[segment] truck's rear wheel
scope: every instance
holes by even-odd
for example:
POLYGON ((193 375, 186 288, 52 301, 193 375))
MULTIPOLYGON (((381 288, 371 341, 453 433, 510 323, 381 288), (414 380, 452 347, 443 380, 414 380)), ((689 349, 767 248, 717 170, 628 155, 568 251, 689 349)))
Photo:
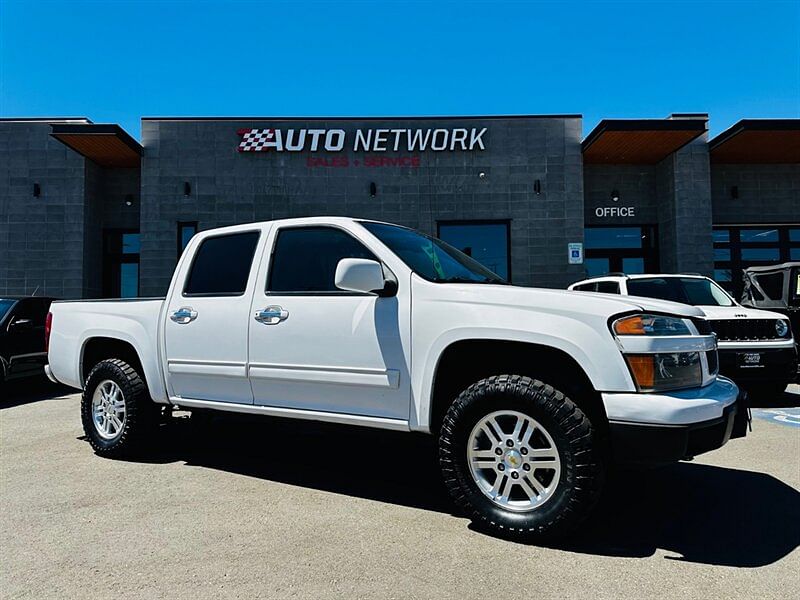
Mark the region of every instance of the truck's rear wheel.
POLYGON ((108 359, 97 364, 89 374, 82 397, 81 410, 83 428, 87 438, 95 452, 100 455, 110 457, 119 457, 130 453, 139 447, 154 423, 155 407, 147 392, 146 386, 140 374, 126 362, 118 359, 108 359))
POLYGON ((540 381, 516 375, 501 375, 479 381, 460 394, 445 416, 440 435, 440 462, 446 485, 459 506, 466 510, 475 523, 506 537, 521 539, 540 538, 560 535, 574 528, 587 516, 598 498, 604 477, 594 430, 586 415, 565 395, 540 381))

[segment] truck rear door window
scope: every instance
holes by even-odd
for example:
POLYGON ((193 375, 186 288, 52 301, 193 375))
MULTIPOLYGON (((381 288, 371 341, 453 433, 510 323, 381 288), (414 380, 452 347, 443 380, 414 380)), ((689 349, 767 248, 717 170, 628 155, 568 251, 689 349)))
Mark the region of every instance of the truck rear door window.
POLYGON ((286 228, 279 231, 275 245, 266 291, 270 293, 348 293, 335 288, 335 272, 339 261, 344 258, 357 258, 377 260, 373 253, 349 234, 339 229, 328 227, 302 227, 298 228, 286 228))
POLYGON ((259 236, 259 232, 245 232, 208 238, 201 243, 194 258, 184 289, 184 296, 217 296, 240 295, 245 292, 252 263, 259 236))

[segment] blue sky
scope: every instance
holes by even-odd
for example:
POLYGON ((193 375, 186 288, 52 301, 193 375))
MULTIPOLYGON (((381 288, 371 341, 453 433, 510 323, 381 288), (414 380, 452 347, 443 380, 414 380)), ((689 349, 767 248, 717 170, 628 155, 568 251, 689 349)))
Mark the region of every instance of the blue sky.
POLYGON ((138 138, 140 116, 307 116, 436 115, 583 113, 585 135, 603 117, 663 117, 672 112, 710 112, 712 133, 718 133, 743 117, 800 117, 800 2, 507 2, 414 2, 124 2, 118 1, 74 2, 0 0, 0 116, 86 116, 97 122, 117 122, 138 138))

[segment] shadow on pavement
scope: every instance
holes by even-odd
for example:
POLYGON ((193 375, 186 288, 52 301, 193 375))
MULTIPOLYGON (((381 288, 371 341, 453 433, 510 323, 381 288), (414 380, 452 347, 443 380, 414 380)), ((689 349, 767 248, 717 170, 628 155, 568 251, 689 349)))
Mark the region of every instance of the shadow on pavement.
POLYGON ((750 404, 752 408, 777 408, 800 407, 800 388, 796 385, 791 385, 789 389, 779 396, 772 398, 761 398, 757 396, 750 395, 750 404))
POLYGON ((614 477, 594 516, 578 534, 558 547, 577 552, 612 556, 635 557, 652 556, 657 549, 676 554, 667 558, 689 562, 740 567, 757 567, 770 564, 788 555, 800 545, 800 493, 771 475, 749 471, 689 463, 678 464, 648 471, 620 472, 614 477))
MULTIPOLYGON (((613 478, 593 517, 573 537, 552 547, 574 552, 623 557, 647 557, 659 549, 676 553, 675 559, 698 563, 744 567, 755 567, 770 564, 789 554, 800 545, 800 493, 774 477, 762 473, 689 463, 683 463, 652 470, 619 472, 613 478)), ((264 419, 231 415, 216 415, 203 418, 179 418, 163 429, 162 451, 143 457, 144 462, 184 461, 190 465, 211 468, 276 482, 428 510, 451 513, 454 508, 440 478, 436 446, 431 436, 281 419, 264 419)))
POLYGON ((40 401, 62 397, 67 394, 71 394, 79 391, 62 385, 54 384, 43 376, 9 381, 0 385, 0 410, 40 401))

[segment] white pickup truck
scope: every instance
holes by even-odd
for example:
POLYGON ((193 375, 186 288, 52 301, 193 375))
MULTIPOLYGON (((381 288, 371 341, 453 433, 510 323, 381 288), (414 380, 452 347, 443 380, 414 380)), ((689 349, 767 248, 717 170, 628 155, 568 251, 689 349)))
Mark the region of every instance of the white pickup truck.
POLYGON ((664 301, 591 296, 575 292, 515 287, 445 243, 402 226, 345 218, 305 218, 241 225, 202 232, 193 238, 177 265, 166 299, 55 302, 48 318, 49 351, 46 372, 51 379, 83 390, 81 409, 85 434, 98 455, 117 456, 148 444, 148 428, 169 408, 210 409, 429 433, 438 436, 442 475, 455 500, 479 525, 513 538, 561 534, 580 523, 596 501, 609 465, 615 462, 662 463, 691 457, 744 435, 746 425, 736 385, 716 374, 716 340, 697 308, 664 301))

